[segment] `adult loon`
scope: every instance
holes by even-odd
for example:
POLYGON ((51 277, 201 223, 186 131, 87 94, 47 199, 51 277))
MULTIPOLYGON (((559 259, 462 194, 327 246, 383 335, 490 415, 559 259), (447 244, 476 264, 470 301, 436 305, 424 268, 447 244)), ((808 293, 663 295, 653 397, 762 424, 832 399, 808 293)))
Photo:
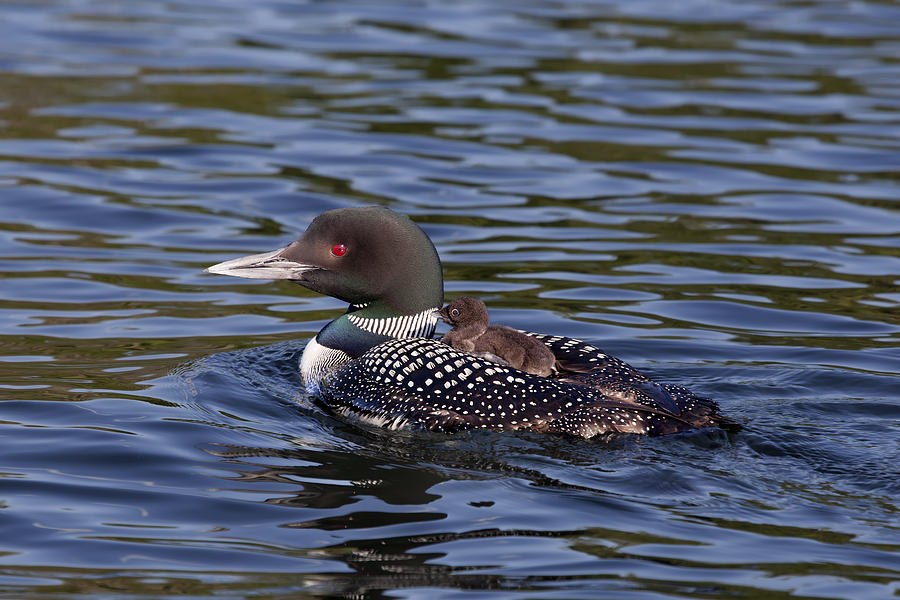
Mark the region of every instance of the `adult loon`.
POLYGON ((347 312, 326 325, 307 345, 300 361, 300 371, 308 390, 316 394, 333 412, 390 428, 423 428, 447 433, 478 428, 501 430, 523 429, 587 438, 614 432, 660 435, 702 427, 728 425, 713 401, 695 395, 683 387, 656 383, 625 363, 580 340, 525 332, 547 345, 556 357, 557 374, 550 378, 533 375, 468 354, 432 339, 443 297, 442 271, 438 254, 428 236, 410 220, 384 207, 354 207, 326 211, 315 218, 300 238, 284 248, 222 262, 208 268, 207 272, 251 278, 288 279, 309 289, 348 302, 347 312))

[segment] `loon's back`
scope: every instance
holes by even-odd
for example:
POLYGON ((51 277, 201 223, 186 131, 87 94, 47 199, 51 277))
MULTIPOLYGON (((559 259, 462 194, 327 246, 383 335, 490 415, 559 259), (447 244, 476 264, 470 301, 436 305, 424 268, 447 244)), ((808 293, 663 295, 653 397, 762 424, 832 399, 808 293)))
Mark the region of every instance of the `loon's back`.
POLYGON ((695 396, 683 387, 657 385, 626 364, 579 340, 530 334, 545 342, 567 365, 580 367, 580 372, 564 371, 559 377, 545 378, 486 361, 433 340, 423 338, 391 340, 375 346, 358 358, 334 370, 320 382, 319 392, 327 405, 338 413, 388 428, 418 427, 441 432, 454 432, 470 429, 522 429, 587 438, 613 432, 659 435, 724 423, 715 402, 695 396))

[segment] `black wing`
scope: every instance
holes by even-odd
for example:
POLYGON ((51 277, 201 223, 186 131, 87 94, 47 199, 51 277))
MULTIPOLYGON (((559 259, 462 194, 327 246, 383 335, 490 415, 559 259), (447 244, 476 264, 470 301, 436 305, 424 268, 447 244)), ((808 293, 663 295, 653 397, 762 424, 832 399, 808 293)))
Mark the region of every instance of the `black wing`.
POLYGON ((548 346, 557 358, 557 379, 598 389, 606 396, 627 403, 664 409, 675 415, 681 415, 686 411, 690 412, 692 403, 703 403, 717 410, 717 405, 709 399, 698 397, 684 387, 668 384, 659 384, 623 361, 604 352, 596 347, 578 339, 525 332, 548 346))

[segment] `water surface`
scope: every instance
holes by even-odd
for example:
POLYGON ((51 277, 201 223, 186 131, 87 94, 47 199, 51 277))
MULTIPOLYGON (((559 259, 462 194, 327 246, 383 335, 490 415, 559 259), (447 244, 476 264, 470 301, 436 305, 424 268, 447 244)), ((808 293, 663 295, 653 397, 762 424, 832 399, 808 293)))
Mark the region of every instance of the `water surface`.
POLYGON ((886 598, 900 595, 900 385, 900 184, 900 6, 881 1, 621 2, 255 2, 48 0, 0 3, 0 442, 0 596, 14 598, 82 597, 625 598, 886 598), (417 221, 433 239, 443 259, 448 299, 465 294, 485 298, 497 323, 588 339, 655 377, 715 398, 744 431, 580 441, 522 433, 411 434, 358 427, 325 413, 301 393, 295 367, 306 341, 344 306, 291 284, 216 277, 201 272, 209 264, 286 244, 324 209, 371 204, 389 206, 417 221))

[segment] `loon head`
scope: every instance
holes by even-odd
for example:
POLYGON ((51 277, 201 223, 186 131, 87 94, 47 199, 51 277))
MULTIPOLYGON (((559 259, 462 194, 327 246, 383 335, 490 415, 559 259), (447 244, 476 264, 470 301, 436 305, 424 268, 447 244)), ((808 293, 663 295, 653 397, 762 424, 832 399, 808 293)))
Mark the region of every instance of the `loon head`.
POLYGON ((317 216, 299 238, 288 246, 271 251, 226 261, 207 268, 207 272, 250 278, 290 280, 309 289, 348 302, 350 306, 345 314, 327 324, 305 348, 300 363, 300 371, 308 390, 314 391, 322 378, 339 366, 360 356, 374 346, 392 338, 429 337, 433 334, 437 318, 434 313, 443 301, 443 283, 441 265, 437 252, 427 235, 409 219, 382 207, 353 207, 328 211, 317 216))
POLYGON ((271 251, 226 261, 207 268, 206 272, 249 278, 290 280, 309 289, 348 302, 352 308, 368 307, 367 313, 379 317, 411 315, 440 306, 444 297, 441 265, 436 249, 425 233, 409 219, 383 207, 352 207, 327 211, 316 217, 301 236, 288 246, 271 251))

